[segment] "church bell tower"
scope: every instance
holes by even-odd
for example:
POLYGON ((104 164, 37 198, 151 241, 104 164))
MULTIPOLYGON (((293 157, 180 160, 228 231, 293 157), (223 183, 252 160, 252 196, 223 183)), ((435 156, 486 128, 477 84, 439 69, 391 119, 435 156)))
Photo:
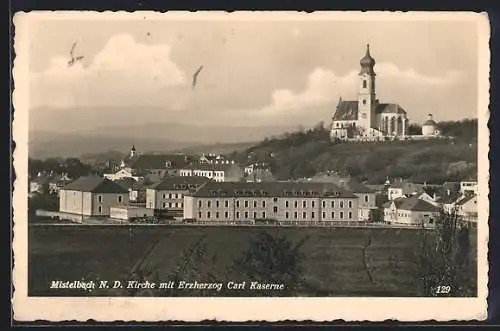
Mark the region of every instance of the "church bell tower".
POLYGON ((359 74, 359 81, 358 106, 358 126, 366 129, 374 127, 376 102, 375 85, 375 77, 376 75, 374 71, 375 60, 370 53, 370 47, 368 43, 365 56, 360 60, 361 70, 359 74))

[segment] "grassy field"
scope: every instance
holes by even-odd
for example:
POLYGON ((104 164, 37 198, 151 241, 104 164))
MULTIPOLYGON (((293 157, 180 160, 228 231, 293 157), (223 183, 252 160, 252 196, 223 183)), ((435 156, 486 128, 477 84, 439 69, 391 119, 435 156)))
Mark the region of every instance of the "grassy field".
MULTIPOLYGON (((423 232, 406 229, 301 228, 209 227, 173 227, 138 226, 131 241, 128 227, 114 226, 31 226, 29 230, 29 272, 28 288, 30 296, 67 296, 90 295, 83 290, 50 290, 49 285, 52 280, 124 280, 137 279, 140 275, 162 281, 170 281, 173 277, 190 281, 235 280, 242 277, 229 271, 234 260, 247 249, 249 238, 261 231, 282 235, 294 243, 305 240, 299 251, 303 256, 302 265, 307 288, 296 295, 305 296, 419 296, 420 282, 417 275, 417 256, 420 249, 423 232)), ((91 295, 132 295, 124 292, 114 292, 110 290, 94 290, 91 295)), ((475 248, 475 238, 471 238, 471 244, 475 248)))

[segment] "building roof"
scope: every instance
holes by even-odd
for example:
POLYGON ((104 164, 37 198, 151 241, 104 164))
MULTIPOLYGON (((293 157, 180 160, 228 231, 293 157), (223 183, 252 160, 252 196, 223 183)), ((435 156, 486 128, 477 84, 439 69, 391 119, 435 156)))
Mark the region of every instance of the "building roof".
POLYGON ((427 120, 421 125, 426 126, 435 126, 438 124, 433 120, 427 120))
POLYGON ((461 197, 461 193, 457 191, 453 191, 449 193, 451 194, 444 193, 438 200, 439 202, 445 204, 450 204, 455 202, 461 197))
POLYGON ((385 189, 385 185, 383 184, 367 184, 365 185, 373 191, 383 191, 385 189))
MULTIPOLYGON (((340 100, 337 106, 336 112, 333 117, 333 121, 353 121, 358 120, 358 101, 348 101, 340 100)), ((406 114, 406 112, 400 105, 392 103, 376 103, 375 113, 378 114, 384 113, 397 114, 406 114)))
POLYGON ((211 180, 207 179, 209 178, 198 176, 174 176, 170 177, 165 177, 159 182, 149 186, 148 188, 158 190, 186 190, 195 189, 211 180))
POLYGON ((369 44, 367 44, 366 52, 364 57, 360 60, 360 64, 362 68, 360 74, 365 73, 367 73, 374 76, 375 74, 373 68, 375 64, 376 63, 374 58, 372 57, 370 53, 369 44))
POLYGON ((128 190, 120 185, 108 179, 96 176, 85 176, 81 177, 62 188, 64 190, 79 191, 83 192, 102 193, 128 193, 128 190))
POLYGON ((343 101, 341 100, 337 106, 336 111, 333 116, 333 120, 336 121, 354 121, 358 119, 358 101, 343 101))
POLYGON ((342 189, 333 183, 292 182, 259 182, 255 183, 237 182, 209 182, 191 195, 198 197, 287 197, 313 198, 315 197, 358 198, 353 193, 342 189))
POLYGON ((137 183, 137 182, 134 178, 130 177, 124 177, 122 178, 114 181, 114 182, 120 185, 128 190, 129 189, 133 188, 137 183))
POLYGON ((430 203, 418 198, 418 197, 413 196, 404 200, 402 204, 400 205, 398 209, 411 211, 428 212, 438 212, 439 208, 430 203))
POLYGON ((396 209, 399 209, 400 207, 407 198, 403 197, 399 197, 395 199, 386 202, 381 206, 384 208, 388 208, 394 203, 396 207, 396 209))
POLYGON ((319 175, 311 178, 310 182, 329 183, 333 183, 340 187, 344 187, 345 189, 355 193, 374 193, 374 191, 370 188, 364 184, 360 183, 359 181, 354 178, 350 177, 345 178, 333 175, 319 175))
POLYGON ((463 198, 457 201, 457 205, 463 205, 475 198, 476 198, 476 195, 474 194, 475 195, 469 194, 465 195, 464 194, 463 198))
POLYGON ((405 110, 398 104, 390 103, 380 103, 376 105, 376 111, 374 111, 378 114, 384 113, 397 114, 407 114, 405 110))
POLYGON ((421 187, 421 191, 424 193, 428 194, 431 197, 435 196, 433 195, 438 195, 438 193, 440 190, 440 188, 436 186, 431 186, 425 185, 421 187))
POLYGON ((129 162, 130 167, 137 169, 149 170, 150 169, 166 169, 168 160, 171 164, 171 168, 180 168, 185 166, 190 161, 188 156, 183 154, 141 154, 129 162))

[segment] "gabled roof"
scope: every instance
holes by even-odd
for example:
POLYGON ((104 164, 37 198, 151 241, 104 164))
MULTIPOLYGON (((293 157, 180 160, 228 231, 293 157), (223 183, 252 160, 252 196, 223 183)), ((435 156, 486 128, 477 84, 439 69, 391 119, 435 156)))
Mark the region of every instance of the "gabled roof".
POLYGON ((133 186, 137 184, 137 181, 133 178, 129 177, 125 177, 114 181, 114 182, 118 184, 127 189, 127 190, 132 188, 133 186))
POLYGON ((190 161, 188 156, 183 154, 140 154, 135 159, 130 161, 130 166, 135 169, 141 169, 145 170, 154 169, 163 169, 167 168, 166 164, 168 160, 173 168, 180 168, 185 166, 190 161))
POLYGON ((452 191, 454 192, 450 192, 450 194, 445 194, 441 196, 438 200, 441 203, 446 204, 450 204, 455 202, 461 197, 461 193, 457 191, 452 191))
POLYGON ((96 176, 84 176, 70 183, 61 189, 66 190, 97 193, 128 193, 128 190, 116 183, 115 183, 108 179, 96 176))
MULTIPOLYGON (((358 101, 347 100, 349 101, 340 100, 338 104, 335 112, 333 116, 333 121, 353 121, 358 120, 358 101)), ((386 113, 395 114, 407 114, 406 112, 400 105, 392 103, 377 103, 375 106, 375 113, 378 114, 386 113)))
POLYGON ((385 185, 383 184, 367 184, 365 185, 373 191, 383 191, 385 189, 385 185))
POLYGON ((400 105, 392 103, 380 103, 376 105, 375 113, 378 114, 384 113, 399 114, 407 114, 406 112, 400 105))
POLYGON ((475 198, 476 198, 476 195, 472 195, 468 194, 470 195, 465 195, 463 198, 458 201, 457 200, 457 205, 463 205, 475 198))
POLYGON ((334 114, 333 119, 335 121, 344 121, 351 120, 353 121, 358 119, 358 101, 340 101, 334 114))
POLYGON ((334 175, 318 175, 311 178, 310 182, 327 183, 333 183, 342 188, 343 186, 347 190, 356 193, 374 193, 374 191, 366 185, 351 177, 341 177, 334 175))
POLYGON ((405 199, 398 209, 411 211, 430 212, 438 212, 440 209, 432 204, 425 201, 415 196, 410 198, 405 199))
POLYGON ((255 183, 239 182, 208 182, 192 195, 196 197, 265 197, 274 198, 272 197, 308 198, 321 197, 328 198, 358 198, 352 192, 344 190, 332 183, 294 182, 259 182, 255 183))
POLYGON ((165 177, 159 182, 151 185, 147 188, 158 190, 186 190, 195 189, 211 180, 207 179, 209 178, 198 176, 174 176, 170 177, 165 177))
POLYGON ((401 208, 400 207, 407 198, 401 197, 396 198, 396 199, 385 202, 382 206, 384 208, 388 208, 392 205, 393 201, 397 209, 401 208))
POLYGON ((437 187, 431 186, 423 186, 421 189, 422 192, 427 194, 431 197, 438 194, 439 190, 437 187))

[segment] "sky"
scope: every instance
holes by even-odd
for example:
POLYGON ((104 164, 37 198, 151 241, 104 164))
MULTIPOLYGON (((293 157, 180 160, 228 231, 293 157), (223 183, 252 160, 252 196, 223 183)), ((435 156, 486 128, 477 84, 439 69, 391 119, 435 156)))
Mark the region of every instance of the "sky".
POLYGON ((272 15, 265 19, 258 18, 222 20, 156 18, 114 19, 110 16, 101 15, 88 19, 52 19, 48 15, 29 22, 29 92, 30 116, 40 119, 46 118, 42 129, 57 129, 62 124, 53 118, 65 118, 64 125, 73 130, 79 130, 78 116, 82 109, 95 121, 84 125, 102 125, 100 118, 104 111, 113 109, 117 124, 131 123, 140 124, 168 122, 231 126, 312 125, 321 121, 329 122, 339 98, 346 100, 356 100, 360 59, 364 56, 367 43, 376 62, 377 96, 380 102, 398 103, 407 111, 410 122, 423 122, 429 112, 439 121, 476 117, 478 100, 478 31, 476 22, 468 20, 396 20, 358 19, 273 19, 272 15), (84 56, 76 65, 68 66, 70 49, 75 41, 74 56, 84 56), (193 74, 202 65, 195 88, 192 84, 193 74))

